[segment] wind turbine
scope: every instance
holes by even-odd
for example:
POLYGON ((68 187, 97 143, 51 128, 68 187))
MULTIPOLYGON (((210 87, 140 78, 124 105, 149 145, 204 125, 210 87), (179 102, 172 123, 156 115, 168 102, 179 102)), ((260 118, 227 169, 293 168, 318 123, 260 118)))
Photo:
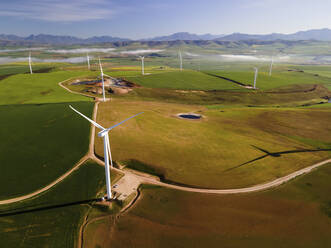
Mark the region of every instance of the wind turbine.
POLYGON ((256 84, 258 73, 258 68, 257 67, 253 68, 255 69, 254 82, 254 89, 256 89, 256 84))
POLYGON ((271 62, 269 72, 269 76, 273 75, 272 74, 273 65, 274 59, 273 61, 273 57, 272 55, 271 62))
POLYGON ((182 72, 183 67, 182 54, 180 50, 179 49, 179 53, 180 65, 180 69, 182 72))
POLYGON ((69 106, 70 108, 81 116, 86 119, 96 127, 102 130, 98 133, 98 136, 103 138, 104 151, 105 169, 106 182, 107 194, 107 200, 109 200, 112 198, 111 185, 110 171, 109 160, 112 168, 113 166, 111 153, 109 139, 109 131, 127 121, 130 119, 135 117, 143 113, 143 112, 139 113, 124 120, 106 129, 94 121, 84 115, 75 109, 70 105, 69 106))
POLYGON ((104 103, 106 101, 105 94, 104 78, 104 76, 107 76, 111 78, 112 77, 108 75, 103 73, 103 69, 101 64, 100 57, 99 58, 99 63, 101 75, 102 83, 103 99, 104 103))
POLYGON ((29 59, 28 60, 29 62, 30 74, 33 74, 32 67, 31 54, 31 52, 29 52, 29 59))
POLYGON ((90 70, 90 59, 88 53, 87 54, 87 58, 88 70, 90 70))
POLYGON ((142 66, 141 64, 142 75, 144 75, 144 58, 146 57, 142 56, 139 56, 139 57, 141 60, 142 66))

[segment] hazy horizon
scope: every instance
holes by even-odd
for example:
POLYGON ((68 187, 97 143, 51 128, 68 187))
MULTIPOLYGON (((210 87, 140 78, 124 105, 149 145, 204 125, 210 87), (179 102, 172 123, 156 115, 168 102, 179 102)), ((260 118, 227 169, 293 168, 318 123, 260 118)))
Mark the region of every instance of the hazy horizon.
POLYGON ((240 0, 228 1, 220 0, 190 1, 186 0, 178 1, 170 0, 166 2, 158 0, 146 0, 142 1, 132 0, 123 1, 101 0, 75 0, 71 1, 57 0, 30 0, 26 1, 20 0, 12 0, 11 2, 0 2, 0 33, 11 34, 22 36, 33 34, 69 35, 83 38, 106 35, 132 39, 141 39, 167 35, 179 32, 186 32, 198 34, 216 34, 214 35, 237 33, 260 34, 280 33, 287 34, 312 29, 331 28, 331 17, 328 10, 331 9, 331 2, 326 0, 318 0, 313 2, 306 0, 294 0, 290 2, 283 0, 240 0))

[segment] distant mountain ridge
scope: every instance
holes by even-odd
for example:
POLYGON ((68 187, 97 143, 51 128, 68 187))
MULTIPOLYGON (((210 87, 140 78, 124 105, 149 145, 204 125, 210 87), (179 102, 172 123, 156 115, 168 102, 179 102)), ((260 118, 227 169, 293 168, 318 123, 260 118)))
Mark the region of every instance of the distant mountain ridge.
POLYGON ((67 45, 78 44, 85 44, 106 43, 111 42, 126 41, 130 41, 130 39, 116 37, 108 36, 102 36, 96 37, 96 36, 85 39, 72 36, 49 35, 46 34, 32 35, 26 37, 22 37, 14 35, 10 35, 0 34, 0 40, 8 41, 12 41, 31 42, 41 44, 67 45))
POLYGON ((213 40, 222 37, 226 35, 217 35, 207 34, 199 35, 186 32, 179 32, 166 36, 162 36, 151 38, 146 39, 142 39, 142 40, 151 41, 166 41, 185 40, 213 40))
MULTIPOLYGON (((286 40, 290 41, 307 40, 327 41, 331 41, 331 29, 324 28, 326 29, 316 29, 304 31, 300 31, 292 34, 287 34, 275 33, 262 35, 256 34, 251 34, 235 33, 228 35, 221 35, 205 34, 201 35, 184 32, 175 33, 171 35, 138 40, 141 42, 148 41, 159 42, 168 41, 168 42, 175 41, 240 41, 250 40, 265 41, 286 40)), ((2 44, 39 44, 62 45, 87 44, 107 43, 122 42, 133 42, 133 40, 118 37, 108 36, 96 36, 84 39, 71 36, 52 35, 42 34, 23 37, 12 35, 0 34, 0 39, 2 44)))
POLYGON ((300 31, 292 34, 285 34, 275 33, 263 35, 246 34, 238 33, 234 33, 230 35, 224 36, 218 39, 219 40, 230 41, 251 40, 271 41, 274 40, 310 40, 327 41, 331 41, 331 30, 326 28, 324 29, 317 29, 304 31, 300 31))

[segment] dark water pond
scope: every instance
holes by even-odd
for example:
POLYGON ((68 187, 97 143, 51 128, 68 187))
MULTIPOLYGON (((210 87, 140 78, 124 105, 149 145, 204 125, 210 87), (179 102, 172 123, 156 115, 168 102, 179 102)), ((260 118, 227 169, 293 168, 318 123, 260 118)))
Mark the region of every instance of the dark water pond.
POLYGON ((180 118, 191 119, 201 119, 201 115, 191 114, 180 114, 178 115, 180 118))

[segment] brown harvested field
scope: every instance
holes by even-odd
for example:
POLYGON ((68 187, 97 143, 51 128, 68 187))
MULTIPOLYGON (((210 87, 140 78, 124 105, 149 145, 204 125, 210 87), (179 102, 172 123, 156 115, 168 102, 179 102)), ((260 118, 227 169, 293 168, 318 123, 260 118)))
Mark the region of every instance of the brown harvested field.
MULTIPOLYGON (((113 99, 113 101, 99 104, 98 121, 106 128, 134 114, 144 111, 143 115, 131 120, 111 131, 110 140, 113 153, 113 159, 117 162, 158 175, 169 181, 198 187, 213 188, 236 188, 259 184, 285 175, 330 157, 330 151, 319 151, 319 149, 331 149, 331 130, 330 119, 331 109, 327 108, 320 109, 286 108, 239 108, 231 107, 223 109, 210 109, 197 105, 188 105, 153 102, 133 101, 113 99), (205 116, 202 120, 195 121, 176 118, 176 113, 195 112, 205 116), (263 149, 271 153, 267 156, 263 149)), ((101 138, 96 138, 96 152, 100 157, 103 153, 101 138)))
MULTIPOLYGON (((221 195, 190 193, 155 187, 143 186, 141 198, 131 210, 118 218, 114 225, 111 233, 95 232, 96 239, 109 239, 105 245, 100 247, 109 247, 113 248, 122 247, 148 248, 169 247, 273 247, 310 248, 323 248, 331 246, 331 198, 330 193, 331 163, 309 174, 297 179, 274 190, 252 194, 220 196, 221 195)), ((90 247, 95 247, 92 243, 90 247)))

